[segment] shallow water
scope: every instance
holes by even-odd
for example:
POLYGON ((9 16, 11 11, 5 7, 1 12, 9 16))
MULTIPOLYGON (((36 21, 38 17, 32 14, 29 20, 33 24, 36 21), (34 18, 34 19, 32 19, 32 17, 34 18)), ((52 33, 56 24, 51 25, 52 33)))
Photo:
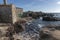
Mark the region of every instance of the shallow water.
POLYGON ((40 24, 42 26, 53 25, 59 26, 60 25, 60 21, 43 21, 39 19, 35 20, 31 22, 36 25, 40 24))

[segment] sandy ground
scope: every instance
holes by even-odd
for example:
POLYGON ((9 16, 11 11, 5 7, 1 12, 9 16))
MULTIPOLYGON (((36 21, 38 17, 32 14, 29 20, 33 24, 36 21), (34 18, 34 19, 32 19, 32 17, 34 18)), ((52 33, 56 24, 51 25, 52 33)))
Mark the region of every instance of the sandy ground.
POLYGON ((56 29, 53 31, 51 31, 47 28, 45 28, 42 30, 46 32, 47 30, 52 36, 58 40, 60 40, 60 30, 56 30, 56 29))
POLYGON ((56 31, 51 31, 52 36, 59 40, 60 40, 60 30, 54 30, 56 31))

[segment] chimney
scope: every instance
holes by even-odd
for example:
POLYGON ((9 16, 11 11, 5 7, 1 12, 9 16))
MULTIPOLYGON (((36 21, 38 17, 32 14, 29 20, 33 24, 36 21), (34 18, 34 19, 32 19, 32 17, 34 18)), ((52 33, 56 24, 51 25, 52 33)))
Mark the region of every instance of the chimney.
POLYGON ((4 5, 6 5, 7 4, 7 0, 2 0, 4 1, 4 5))

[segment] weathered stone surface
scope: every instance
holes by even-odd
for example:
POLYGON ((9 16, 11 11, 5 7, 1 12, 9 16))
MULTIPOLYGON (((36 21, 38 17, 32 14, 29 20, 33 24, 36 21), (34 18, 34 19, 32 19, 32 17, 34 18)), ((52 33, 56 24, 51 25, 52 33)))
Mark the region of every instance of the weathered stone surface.
POLYGON ((18 20, 20 19, 19 14, 22 14, 23 13, 23 9, 21 8, 16 8, 15 5, 11 5, 13 4, 9 5, 0 5, 0 22, 3 23, 14 23, 18 20))

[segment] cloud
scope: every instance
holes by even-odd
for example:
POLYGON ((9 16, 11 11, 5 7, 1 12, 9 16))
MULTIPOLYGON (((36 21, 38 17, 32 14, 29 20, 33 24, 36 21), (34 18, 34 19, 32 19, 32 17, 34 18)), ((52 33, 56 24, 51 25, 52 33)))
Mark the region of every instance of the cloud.
POLYGON ((57 4, 60 4, 60 1, 58 1, 57 4))

